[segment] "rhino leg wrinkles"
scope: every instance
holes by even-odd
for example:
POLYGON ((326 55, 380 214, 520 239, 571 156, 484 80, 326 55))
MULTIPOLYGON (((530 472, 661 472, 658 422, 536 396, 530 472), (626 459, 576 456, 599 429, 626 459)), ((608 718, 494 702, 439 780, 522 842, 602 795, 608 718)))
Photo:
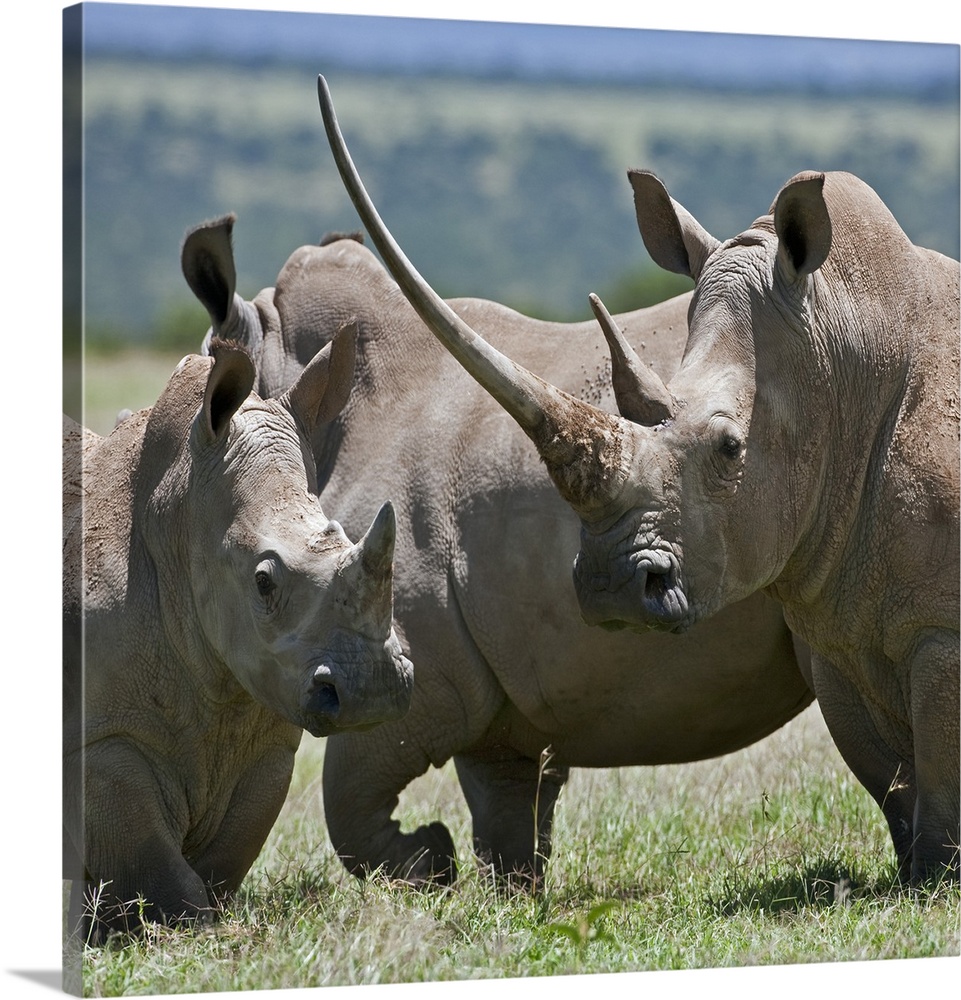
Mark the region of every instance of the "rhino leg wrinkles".
POLYGON ((522 756, 506 747, 479 754, 461 754, 454 757, 458 778, 472 817, 474 851, 481 862, 492 866, 494 873, 514 888, 540 887, 551 851, 551 833, 554 808, 561 789, 568 779, 569 769, 548 763, 542 768, 540 762, 522 756), (534 817, 537 810, 537 830, 535 843, 534 817))
POLYGON ((202 850, 188 859, 191 867, 203 880, 213 901, 219 902, 237 890, 259 854, 277 818, 285 800, 294 766, 295 746, 274 748, 252 765, 238 783, 215 836, 202 850))
POLYGON ((916 786, 913 762, 906 760, 891 749, 882 738, 873 724, 855 687, 825 658, 814 652, 812 656, 812 672, 820 707, 830 733, 841 755, 854 774, 879 805, 887 821, 897 857, 899 876, 906 882, 910 876, 913 860, 913 836, 916 786))
POLYGON ((104 741, 87 750, 87 790, 84 829, 85 878, 74 885, 82 885, 84 896, 72 900, 84 940, 102 940, 109 932, 137 933, 144 920, 172 923, 210 918, 213 904, 204 882, 182 855, 182 835, 171 821, 167 801, 149 764, 138 751, 121 741, 104 741))
POLYGON ((326 745, 323 774, 323 793, 326 823, 331 844, 348 871, 362 879, 379 871, 391 878, 417 885, 453 883, 457 875, 456 853, 450 833, 442 823, 435 822, 419 827, 411 833, 402 833, 399 822, 391 817, 399 802, 399 792, 428 769, 432 761, 416 747, 413 739, 397 737, 397 728, 388 724, 368 733, 343 733, 329 738, 326 745))

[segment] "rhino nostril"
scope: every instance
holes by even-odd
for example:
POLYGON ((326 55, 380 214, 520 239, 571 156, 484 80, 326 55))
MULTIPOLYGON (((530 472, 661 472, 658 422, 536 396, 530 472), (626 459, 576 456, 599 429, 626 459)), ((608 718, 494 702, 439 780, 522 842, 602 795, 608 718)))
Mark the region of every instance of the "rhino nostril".
POLYGON ((655 599, 659 599, 663 597, 668 587, 668 579, 665 571, 654 568, 648 568, 645 583, 645 592, 648 597, 655 599))
POLYGON ((340 707, 340 701, 335 685, 332 683, 315 679, 307 703, 307 709, 310 714, 323 715, 334 719, 339 715, 340 707))

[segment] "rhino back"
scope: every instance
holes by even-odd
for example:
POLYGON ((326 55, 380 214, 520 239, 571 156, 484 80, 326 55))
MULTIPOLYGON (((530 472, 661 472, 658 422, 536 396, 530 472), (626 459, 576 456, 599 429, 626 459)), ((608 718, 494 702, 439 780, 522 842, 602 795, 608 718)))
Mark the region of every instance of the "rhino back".
MULTIPOLYGON (((693 759, 747 745, 783 723, 810 700, 778 607, 762 596, 723 621, 706 623, 692 638, 605 633, 582 623, 571 581, 571 562, 578 548, 579 521, 559 495, 526 435, 431 335, 371 253, 352 240, 313 253, 312 293, 322 300, 311 321, 335 325, 356 314, 359 322, 357 372, 353 394, 337 424, 322 476, 324 503, 337 512, 348 533, 360 531, 374 513, 378 496, 391 496, 398 512, 394 611, 410 639, 418 673, 414 699, 435 717, 437 746, 504 739, 534 756, 551 741, 570 763, 607 765, 693 759), (638 725, 639 718, 675 718, 679 712, 698 722, 682 732, 676 727, 638 725), (717 663, 717 648, 731 651, 724 662, 737 663, 738 678, 717 663), (686 680, 662 669, 664 661, 678 662, 686 680)), ((616 413, 605 341, 595 322, 564 324, 531 319, 490 300, 456 299, 450 303, 484 339, 567 392, 616 413)), ((660 306, 619 317, 637 352, 666 377, 679 365, 685 342, 688 294, 660 306)))

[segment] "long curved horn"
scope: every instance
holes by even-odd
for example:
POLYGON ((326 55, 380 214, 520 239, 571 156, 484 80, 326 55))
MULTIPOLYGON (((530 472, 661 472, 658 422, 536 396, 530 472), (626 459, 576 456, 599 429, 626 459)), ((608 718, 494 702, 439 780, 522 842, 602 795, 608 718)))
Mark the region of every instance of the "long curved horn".
POLYGON ((616 418, 552 386, 496 350, 467 325, 415 270, 383 223, 358 174, 342 136, 325 79, 318 76, 318 96, 329 144, 346 188, 364 224, 388 268, 416 312, 463 368, 506 410, 534 442, 562 496, 578 510, 585 512, 606 502, 623 471, 622 440, 624 436, 616 418))
POLYGON ((642 361, 624 337, 620 329, 598 296, 592 292, 589 297, 591 306, 610 348, 612 363, 612 385, 620 414, 627 419, 642 425, 653 426, 671 418, 674 412, 673 398, 659 376, 642 361))

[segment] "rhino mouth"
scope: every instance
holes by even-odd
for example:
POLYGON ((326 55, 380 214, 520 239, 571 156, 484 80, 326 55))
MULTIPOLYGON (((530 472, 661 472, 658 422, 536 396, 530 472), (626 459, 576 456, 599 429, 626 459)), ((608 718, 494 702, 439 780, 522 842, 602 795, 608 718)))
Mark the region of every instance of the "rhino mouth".
POLYGON ((679 569, 675 558, 663 552, 647 552, 641 554, 637 561, 636 576, 643 592, 642 604, 645 610, 654 620, 657 625, 675 630, 682 628, 689 611, 688 601, 679 579, 679 569))
POLYGON ((689 604, 680 580, 680 569, 675 555, 661 550, 635 550, 621 562, 621 571, 612 573, 590 572, 586 558, 575 561, 575 582, 583 619, 587 624, 611 631, 626 629, 639 632, 657 629, 675 632, 684 631, 689 624, 689 604))

